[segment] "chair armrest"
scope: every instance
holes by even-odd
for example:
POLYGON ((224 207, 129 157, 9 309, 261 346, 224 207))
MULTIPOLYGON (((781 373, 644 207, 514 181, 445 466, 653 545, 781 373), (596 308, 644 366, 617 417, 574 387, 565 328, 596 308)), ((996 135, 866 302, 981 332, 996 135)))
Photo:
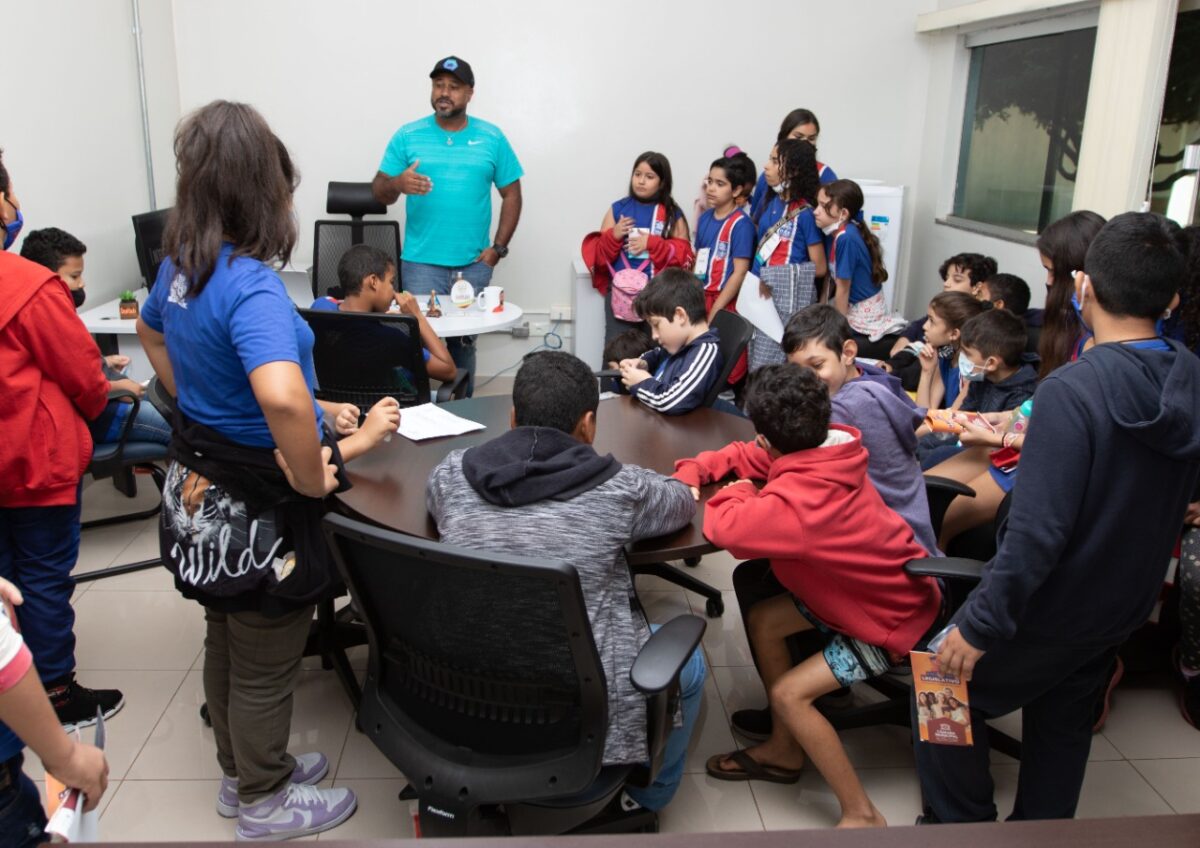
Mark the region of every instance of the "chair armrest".
POLYGON ((594 376, 599 379, 614 378, 618 378, 622 375, 619 369, 602 369, 594 372, 594 376))
POLYGON ((904 566, 906 573, 915 576, 930 576, 976 583, 981 579, 982 571, 986 564, 980 560, 958 557, 928 557, 908 561, 904 566))
POLYGON ((927 490, 939 490, 956 496, 975 497, 976 493, 970 486, 951 479, 939 476, 926 474, 924 478, 925 485, 927 490))
POLYGON ((683 667, 699 643, 706 627, 704 619, 691 615, 680 615, 660 627, 640 650, 630 671, 631 682, 641 692, 649 695, 664 691, 677 679, 683 667))
POLYGON ((436 394, 436 403, 445 403, 451 400, 465 398, 468 378, 468 372, 464 369, 459 369, 456 374, 454 380, 442 383, 438 388, 436 394))

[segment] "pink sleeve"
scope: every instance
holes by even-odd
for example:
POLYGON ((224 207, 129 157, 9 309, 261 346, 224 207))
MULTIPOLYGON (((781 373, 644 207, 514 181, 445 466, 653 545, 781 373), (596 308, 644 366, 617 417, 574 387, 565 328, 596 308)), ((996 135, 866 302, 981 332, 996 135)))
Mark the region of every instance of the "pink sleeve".
POLYGON ((22 644, 17 653, 0 671, 0 693, 6 692, 20 681, 32 666, 32 655, 26 646, 22 644))
POLYGON ((32 665, 32 657, 20 634, 14 627, 9 618, 10 613, 3 601, 0 601, 0 693, 7 691, 19 682, 32 665))

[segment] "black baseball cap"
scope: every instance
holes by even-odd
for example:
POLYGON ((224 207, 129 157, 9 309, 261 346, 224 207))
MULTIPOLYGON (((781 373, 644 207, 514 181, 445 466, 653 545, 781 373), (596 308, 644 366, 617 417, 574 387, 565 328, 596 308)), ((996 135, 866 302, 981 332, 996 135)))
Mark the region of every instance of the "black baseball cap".
POLYGON ((442 73, 449 73, 470 87, 474 88, 474 75, 469 63, 455 56, 449 56, 437 62, 429 75, 431 79, 442 73))

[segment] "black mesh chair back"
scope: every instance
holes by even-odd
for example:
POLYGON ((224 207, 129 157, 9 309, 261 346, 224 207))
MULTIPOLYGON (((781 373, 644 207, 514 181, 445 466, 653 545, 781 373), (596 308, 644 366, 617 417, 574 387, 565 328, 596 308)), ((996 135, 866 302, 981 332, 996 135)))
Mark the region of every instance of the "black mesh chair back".
POLYGON ((152 288, 156 279, 159 267, 165 255, 162 245, 164 231, 171 209, 169 208, 131 216, 135 237, 135 250, 141 275, 147 288, 152 288))
POLYGON ((400 267, 401 245, 399 224, 395 221, 365 221, 364 216, 370 214, 385 214, 388 208, 374 198, 370 183, 329 182, 327 193, 327 214, 348 214, 351 219, 317 220, 314 227, 312 287, 314 298, 333 293, 340 294, 337 266, 342 256, 352 245, 366 244, 379 248, 396 264, 398 290, 400 286, 400 267))
POLYGON ((728 310, 722 309, 715 315, 709 326, 717 330, 719 337, 719 349, 723 358, 723 365, 717 379, 706 395, 703 401, 703 406, 711 406, 727 387, 729 377, 742 354, 746 349, 753 334, 753 327, 741 316, 728 310))
POLYGON ((332 514, 325 519, 325 528, 337 565, 366 624, 370 655, 358 725, 411 782, 421 799, 423 831, 428 821, 443 833, 468 833, 468 822, 481 806, 570 795, 587 789, 600 771, 607 719, 606 686, 575 568, 562 563, 456 548, 372 527, 332 514))
POLYGON ((299 313, 313 330, 315 338, 313 353, 318 387, 315 395, 322 400, 355 404, 363 413, 384 397, 393 396, 402 407, 430 403, 430 388, 416 319, 408 315, 347 312, 299 309, 299 313))

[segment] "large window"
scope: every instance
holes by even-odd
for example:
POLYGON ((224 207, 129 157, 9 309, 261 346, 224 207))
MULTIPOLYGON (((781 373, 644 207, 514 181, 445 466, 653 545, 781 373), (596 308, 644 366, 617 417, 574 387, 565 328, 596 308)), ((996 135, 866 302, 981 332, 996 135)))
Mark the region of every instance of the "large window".
POLYGON ((1178 15, 1169 67, 1161 120, 1151 179, 1150 201, 1152 210, 1169 216, 1182 225, 1200 221, 1200 205, 1197 201, 1197 171, 1185 167, 1185 152, 1188 145, 1200 145, 1200 11, 1187 11, 1178 15))
POLYGON ((1095 41, 1096 29, 1094 27, 971 46, 970 66, 953 212, 955 217, 1034 234, 1071 210, 1095 41))

